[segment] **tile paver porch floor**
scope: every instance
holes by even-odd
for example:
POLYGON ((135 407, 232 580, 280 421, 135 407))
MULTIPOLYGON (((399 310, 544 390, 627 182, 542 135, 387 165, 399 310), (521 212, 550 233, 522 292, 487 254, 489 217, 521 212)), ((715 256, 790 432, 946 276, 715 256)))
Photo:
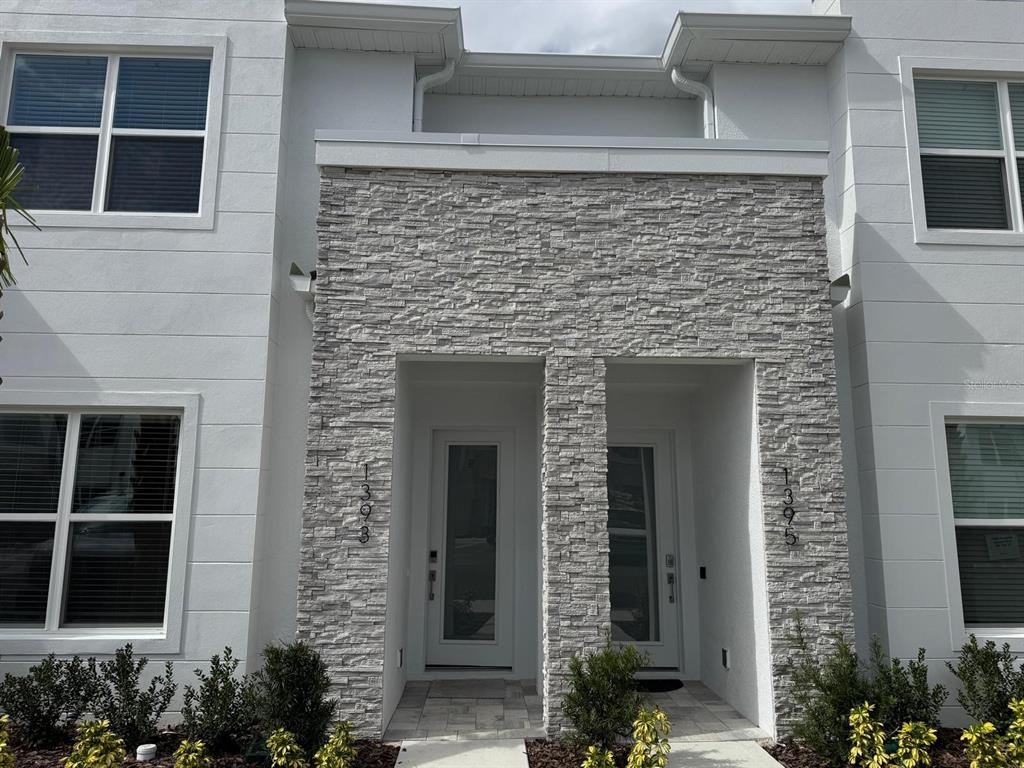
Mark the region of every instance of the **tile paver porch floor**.
MULTIPOLYGON (((465 740, 544 737, 541 702, 533 680, 458 680, 410 681, 406 686, 403 696, 385 733, 385 741, 416 740, 465 740)), ((768 736, 698 681, 687 681, 683 688, 669 692, 648 694, 649 701, 665 711, 672 725, 672 741, 712 741, 764 739, 768 736)))

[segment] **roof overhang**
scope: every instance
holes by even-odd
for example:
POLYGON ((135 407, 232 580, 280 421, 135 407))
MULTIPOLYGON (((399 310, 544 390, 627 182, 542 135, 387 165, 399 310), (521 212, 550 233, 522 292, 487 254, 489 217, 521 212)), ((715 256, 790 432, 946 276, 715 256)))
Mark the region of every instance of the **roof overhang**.
POLYGON ((850 31, 851 19, 845 16, 691 13, 678 13, 661 55, 653 56, 586 55, 538 53, 483 53, 465 51, 460 8, 340 2, 333 0, 285 0, 285 13, 292 42, 296 47, 412 54, 423 73, 438 68, 451 58, 457 61, 455 76, 435 92, 456 95, 533 96, 636 96, 660 98, 690 98, 672 86, 668 72, 677 66, 694 79, 703 79, 715 63, 823 65, 839 50, 850 31))
POLYGON ((296 47, 355 51, 414 54, 418 64, 441 65, 448 59, 460 59, 464 49, 461 16, 459 8, 375 4, 370 3, 330 2, 323 0, 285 0, 285 16, 288 23, 290 39, 296 47))

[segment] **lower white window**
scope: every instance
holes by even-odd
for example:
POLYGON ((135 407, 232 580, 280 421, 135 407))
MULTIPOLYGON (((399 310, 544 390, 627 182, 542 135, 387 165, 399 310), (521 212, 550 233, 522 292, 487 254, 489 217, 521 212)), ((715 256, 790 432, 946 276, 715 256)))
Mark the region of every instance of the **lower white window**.
POLYGON ((1024 470, 1024 423, 997 423, 946 420, 945 436, 964 623, 965 627, 1024 628, 1024 470))
POLYGON ((83 628, 157 628, 165 625, 183 414, 170 412, 64 410, 0 412, 0 627, 50 632, 83 628))

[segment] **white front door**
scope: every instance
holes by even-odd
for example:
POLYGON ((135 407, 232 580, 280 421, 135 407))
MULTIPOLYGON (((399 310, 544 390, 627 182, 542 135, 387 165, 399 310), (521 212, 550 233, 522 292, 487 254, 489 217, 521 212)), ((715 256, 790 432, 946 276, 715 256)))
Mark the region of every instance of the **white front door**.
POLYGON ((433 442, 430 532, 428 546, 427 642, 426 659, 427 666, 513 667, 514 646, 513 559, 514 459, 513 433, 509 431, 458 431, 435 431, 433 442))
POLYGON ((649 666, 661 668, 680 668, 679 608, 681 572, 676 549, 676 514, 673 461, 670 432, 623 430, 609 433, 608 462, 609 532, 610 546, 609 569, 611 608, 612 641, 632 644, 649 655, 649 666))

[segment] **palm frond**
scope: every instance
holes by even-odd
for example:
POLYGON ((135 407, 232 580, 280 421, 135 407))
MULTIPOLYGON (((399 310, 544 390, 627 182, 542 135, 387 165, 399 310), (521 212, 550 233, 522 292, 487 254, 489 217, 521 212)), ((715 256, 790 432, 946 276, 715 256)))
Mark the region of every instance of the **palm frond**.
POLYGON ((3 288, 11 286, 16 282, 11 268, 11 245, 27 263, 24 253, 10 225, 12 213, 16 214, 37 229, 39 229, 34 219, 15 198, 14 194, 24 175, 24 169, 19 160, 19 151, 11 145, 9 135, 6 129, 0 125, 0 295, 3 288))

